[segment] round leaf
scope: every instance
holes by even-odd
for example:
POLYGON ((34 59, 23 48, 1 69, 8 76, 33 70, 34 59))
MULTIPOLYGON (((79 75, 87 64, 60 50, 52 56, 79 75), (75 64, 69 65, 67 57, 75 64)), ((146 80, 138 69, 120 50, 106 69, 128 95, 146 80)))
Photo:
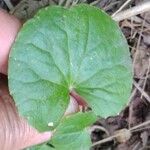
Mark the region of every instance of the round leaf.
POLYGON ((52 6, 40 10, 34 18, 25 23, 18 36, 10 54, 9 65, 9 84, 11 95, 12 95, 21 114, 27 118, 34 127, 41 131, 49 130, 48 123, 53 122, 55 127, 56 127, 64 114, 69 102, 69 95, 72 90, 76 91, 88 104, 92 109, 95 114, 104 117, 117 114, 126 104, 128 100, 131 88, 132 81, 131 62, 127 43, 118 26, 109 16, 102 11, 94 7, 82 4, 69 8, 64 8, 60 6, 52 6))

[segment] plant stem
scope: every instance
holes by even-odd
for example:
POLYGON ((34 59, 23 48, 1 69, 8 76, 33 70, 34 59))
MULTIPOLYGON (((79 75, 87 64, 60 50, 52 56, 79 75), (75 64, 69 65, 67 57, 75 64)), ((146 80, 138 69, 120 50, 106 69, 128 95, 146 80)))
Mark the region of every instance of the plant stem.
POLYGON ((75 90, 71 90, 70 92, 70 96, 71 96, 77 101, 78 105, 80 105, 84 107, 88 106, 88 105, 84 98, 82 97, 77 93, 76 92, 75 90))

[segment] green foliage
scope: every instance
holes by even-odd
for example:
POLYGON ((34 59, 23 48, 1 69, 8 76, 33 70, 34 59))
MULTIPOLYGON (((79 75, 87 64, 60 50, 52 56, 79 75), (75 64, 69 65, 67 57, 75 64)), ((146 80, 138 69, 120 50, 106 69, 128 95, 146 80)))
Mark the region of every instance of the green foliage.
MULTIPOLYGON (((84 98, 95 114, 102 117, 106 117, 117 114, 126 104, 128 100, 131 88, 132 81, 131 62, 127 43, 118 26, 109 16, 100 10, 94 7, 82 4, 68 8, 64 8, 60 6, 53 6, 45 8, 39 11, 35 17, 25 23, 18 36, 10 54, 9 65, 9 84, 10 92, 14 99, 20 113, 36 128, 40 131, 56 129, 56 133, 50 142, 55 146, 55 150, 65 150, 71 146, 71 150, 87 150, 90 146, 90 139, 87 135, 86 128, 95 121, 93 114, 89 113, 82 114, 80 113, 72 116, 68 118, 62 119, 69 103, 70 92, 73 88, 80 96, 84 98), (54 123, 54 127, 50 128, 48 125, 49 121, 54 123)), ((45 144, 45 150, 48 148, 45 144)))
MULTIPOLYGON (((72 150, 88 150, 91 144, 90 136, 89 135, 87 126, 93 125, 91 124, 96 121, 96 117, 93 113, 89 112, 85 113, 79 113, 69 116, 63 118, 61 122, 56 128, 56 130, 50 142, 51 145, 54 145, 56 150, 65 150, 69 148, 72 150)), ((49 148, 51 147, 45 145, 45 146, 41 147, 42 146, 37 146, 30 150, 47 150, 46 149, 46 147, 49 148), (44 147, 45 147, 45 149, 43 148, 44 147)), ((52 147, 51 149, 53 149, 52 147)))

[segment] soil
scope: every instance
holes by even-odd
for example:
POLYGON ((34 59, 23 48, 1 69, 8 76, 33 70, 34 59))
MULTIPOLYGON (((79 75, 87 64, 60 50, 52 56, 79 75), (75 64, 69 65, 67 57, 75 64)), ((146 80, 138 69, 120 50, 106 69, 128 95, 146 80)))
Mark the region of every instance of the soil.
MULTIPOLYGON (((117 130, 123 129, 125 128, 130 129, 135 126, 147 121, 150 121, 150 62, 150 10, 149 12, 138 15, 131 18, 126 19, 120 22, 119 23, 120 27, 122 30, 128 42, 130 48, 131 56, 133 61, 134 77, 134 82, 129 104, 119 115, 115 116, 111 116, 105 119, 103 118, 98 120, 93 126, 94 130, 91 135, 91 140, 92 138, 93 143, 115 134, 117 130)), ((124 139, 121 143, 116 139, 112 140, 103 144, 94 146, 91 150, 146 150, 150 149, 150 123, 149 125, 138 128, 132 132, 130 138, 124 139)), ((111 15, 119 9, 127 0, 99 0, 96 5, 98 7, 104 10, 111 15)), ((142 2, 147 0, 133 0, 123 9, 127 9, 131 7, 135 6, 142 2)), ((9 11, 8 7, 3 0, 0 0, 0 7, 8 11, 9 11)), ((20 0, 10 0, 14 6, 17 5, 20 0)), ((18 5, 16 9, 20 9, 23 5, 18 5)), ((88 0, 87 3, 93 2, 95 0, 88 0)), ((22 15, 20 19, 27 19, 26 16, 22 18, 22 15)), ((44 5, 48 5, 45 2, 44 5)), ((37 0, 37 4, 39 1, 37 0)), ((57 1, 54 2, 57 3, 57 1)))

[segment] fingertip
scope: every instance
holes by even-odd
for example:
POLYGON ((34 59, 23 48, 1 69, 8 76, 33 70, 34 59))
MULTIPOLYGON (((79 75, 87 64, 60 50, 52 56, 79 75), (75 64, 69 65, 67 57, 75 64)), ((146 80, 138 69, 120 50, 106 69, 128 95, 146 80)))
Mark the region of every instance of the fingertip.
POLYGON ((53 135, 53 133, 51 132, 43 132, 45 133, 41 133, 41 141, 45 142, 46 141, 50 140, 53 135))
POLYGON ((33 146, 40 144, 41 144, 50 140, 53 134, 52 132, 45 132, 43 133, 38 133, 31 136, 33 137, 28 137, 28 138, 21 147, 21 149, 22 149, 33 146))

